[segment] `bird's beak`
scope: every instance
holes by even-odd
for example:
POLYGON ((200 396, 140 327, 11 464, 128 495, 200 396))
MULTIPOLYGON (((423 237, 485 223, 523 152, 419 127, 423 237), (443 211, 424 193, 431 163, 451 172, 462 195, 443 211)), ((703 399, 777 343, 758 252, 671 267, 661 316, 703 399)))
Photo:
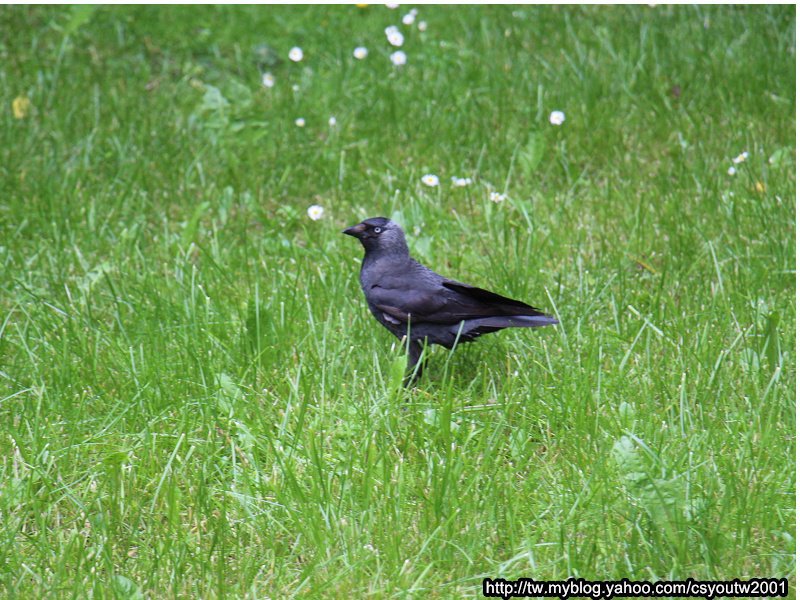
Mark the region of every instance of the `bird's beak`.
POLYGON ((366 227, 362 222, 360 224, 350 227, 342 231, 343 234, 346 234, 354 237, 358 237, 362 233, 365 231, 366 227))

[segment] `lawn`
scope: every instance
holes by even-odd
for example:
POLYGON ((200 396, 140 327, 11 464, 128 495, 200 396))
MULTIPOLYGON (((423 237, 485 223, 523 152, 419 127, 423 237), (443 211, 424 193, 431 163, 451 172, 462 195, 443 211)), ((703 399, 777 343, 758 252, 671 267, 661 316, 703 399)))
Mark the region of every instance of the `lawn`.
POLYGON ((0 7, 0 596, 27 598, 479 597, 483 578, 678 580, 786 577, 795 594, 796 193, 795 6, 515 7, 350 7, 0 7), (414 257, 448 276, 524 300, 558 316, 559 327, 503 331, 451 352, 436 347, 418 386, 402 388, 403 351, 369 313, 357 280, 362 248, 340 230, 373 215, 390 217, 405 227, 414 257))

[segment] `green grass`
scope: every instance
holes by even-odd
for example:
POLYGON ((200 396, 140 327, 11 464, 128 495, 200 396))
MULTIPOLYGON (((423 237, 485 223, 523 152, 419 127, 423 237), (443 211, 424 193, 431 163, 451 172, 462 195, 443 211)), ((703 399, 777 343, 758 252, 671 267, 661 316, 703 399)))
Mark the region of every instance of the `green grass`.
POLYGON ((795 7, 419 7, 427 32, 399 25, 404 9, 338 7, 1 7, 0 27, 0 594, 7 597, 476 597, 483 577, 678 579, 787 577, 795 588, 795 234, 795 7), (451 353, 435 348, 420 386, 406 391, 397 384, 402 351, 369 314, 357 282, 361 248, 340 229, 376 215, 392 216, 407 228, 414 256, 444 274, 531 302, 560 316, 559 328, 499 333, 451 353), (394 23, 406 34, 407 66, 392 68, 383 28, 394 23), (305 216, 311 203, 326 208, 319 222, 305 216), (300 64, 285 59, 294 44, 306 52, 300 64), (560 128, 547 122, 552 109, 567 114, 560 128), (438 189, 420 184, 426 172, 441 177, 438 189), (466 189, 450 185, 451 175, 475 179, 466 189), (750 156, 729 176, 732 159, 745 150, 750 156), (366 61, 351 57, 357 44, 370 48, 366 61), (277 79, 272 90, 260 85, 265 69, 277 79), (498 204, 488 201, 492 189, 508 196, 498 204))

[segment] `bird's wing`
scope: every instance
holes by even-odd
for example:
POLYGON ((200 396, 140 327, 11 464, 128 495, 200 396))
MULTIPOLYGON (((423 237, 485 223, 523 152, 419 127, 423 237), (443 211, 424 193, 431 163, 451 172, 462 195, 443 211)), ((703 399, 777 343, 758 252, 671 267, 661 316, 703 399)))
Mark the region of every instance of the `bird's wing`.
POLYGON ((441 286, 430 284, 426 285, 412 284, 399 281, 384 282, 373 285, 368 293, 368 299, 377 308, 388 315, 404 323, 410 322, 426 321, 446 308, 447 298, 442 292, 441 286))
POLYGON ((509 298, 481 288, 451 280, 444 280, 442 283, 445 287, 458 293, 482 303, 497 304, 524 309, 531 309, 536 310, 531 306, 523 302, 509 298))
POLYGON ((441 284, 446 288, 460 295, 465 303, 476 308, 483 308, 485 312, 478 311, 475 316, 512 316, 517 315, 537 316, 545 314, 538 309, 526 303, 506 297, 484 289, 459 282, 445 279, 441 284))
POLYGON ((544 314, 529 305, 480 288, 449 280, 435 281, 420 279, 391 278, 374 285, 369 291, 370 301, 381 311, 394 319, 404 323, 415 323, 424 322, 442 324, 454 324, 464 320, 500 316, 536 316, 544 314))

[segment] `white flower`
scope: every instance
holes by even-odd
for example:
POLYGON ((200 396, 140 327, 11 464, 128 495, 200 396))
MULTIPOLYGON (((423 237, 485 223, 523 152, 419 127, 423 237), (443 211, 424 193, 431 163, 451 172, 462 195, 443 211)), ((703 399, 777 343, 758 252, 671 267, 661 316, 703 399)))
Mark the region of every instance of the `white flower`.
POLYGON ((385 6, 390 9, 393 10, 399 7, 399 4, 397 3, 386 3, 385 6))
POLYGON ((302 60, 304 56, 302 49, 298 47, 293 47, 289 52, 288 58, 294 62, 298 62, 302 60))
POLYGON ((302 118, 297 118, 295 121, 295 125, 300 128, 305 127, 306 121, 305 123, 305 119, 301 117, 302 118))
POLYGON ((293 84, 291 90, 296 93, 300 91, 300 86, 297 84, 293 84))
POLYGON ((466 187, 472 183, 472 179, 468 177, 466 178, 462 178, 453 176, 451 179, 453 185, 457 187, 466 187))
POLYGON ((331 116, 328 121, 329 126, 331 127, 335 127, 337 123, 336 117, 335 116, 331 116))
POLYGON ((560 111, 552 111, 549 117, 549 120, 552 125, 561 126, 565 121, 565 116, 564 112, 560 111))
POLYGON ((386 36, 388 41, 392 46, 399 47, 403 45, 404 41, 404 36, 396 27, 392 26, 386 30, 386 36))
POLYGON ((359 46, 354 49, 353 55, 356 59, 360 60, 364 59, 368 55, 368 51, 366 47, 359 46))
POLYGON ((499 203, 507 199, 507 195, 503 194, 493 191, 491 192, 490 193, 489 198, 492 202, 499 203))
POLYGON ((402 51, 398 50, 391 54, 390 57, 391 62, 396 66, 402 66, 406 64, 407 58, 406 54, 402 51))
POLYGON ((734 164, 738 164, 744 162, 749 156, 749 154, 746 150, 732 160, 734 164))
POLYGON ((275 84, 275 80, 274 76, 270 73, 264 73, 262 76, 262 83, 265 87, 270 88, 272 88, 275 84))
POLYGON ((309 218, 315 221, 321 219, 324 213, 324 208, 319 205, 310 205, 307 210, 307 214, 309 218))
POLYGON ((736 173, 736 168, 732 166, 728 168, 727 173, 732 176, 736 173))
POLYGON ((420 21, 418 24, 418 30, 421 32, 425 32, 427 29, 427 22, 425 21, 420 21))
POLYGON ((392 33, 398 32, 399 31, 398 27, 394 25, 389 25, 391 26, 387 26, 384 30, 385 34, 387 37, 392 33))
POLYGON ((402 22, 404 25, 409 26, 413 24, 415 20, 416 12, 412 11, 402 17, 402 22))
POLYGON ((435 187, 439 185, 439 179, 437 175, 431 174, 425 174, 421 179, 422 183, 430 187, 435 187))

